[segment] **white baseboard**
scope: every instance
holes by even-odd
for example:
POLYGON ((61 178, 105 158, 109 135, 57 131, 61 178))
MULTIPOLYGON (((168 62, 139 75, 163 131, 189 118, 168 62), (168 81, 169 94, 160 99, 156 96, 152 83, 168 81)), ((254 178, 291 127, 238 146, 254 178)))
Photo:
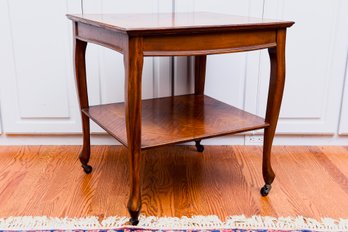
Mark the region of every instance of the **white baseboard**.
MULTIPOLYGON (((10 135, 2 134, 0 137, 0 145, 82 145, 82 135, 10 135)), ((317 145, 321 146, 330 145, 339 145, 348 146, 348 136, 328 135, 277 135, 274 140, 274 145, 317 145)), ((208 145, 262 145, 262 135, 232 135, 203 140, 201 144, 208 145)), ((105 134, 93 134, 91 137, 91 145, 119 145, 121 144, 110 136, 105 134)), ((192 141, 184 144, 193 145, 192 141)))

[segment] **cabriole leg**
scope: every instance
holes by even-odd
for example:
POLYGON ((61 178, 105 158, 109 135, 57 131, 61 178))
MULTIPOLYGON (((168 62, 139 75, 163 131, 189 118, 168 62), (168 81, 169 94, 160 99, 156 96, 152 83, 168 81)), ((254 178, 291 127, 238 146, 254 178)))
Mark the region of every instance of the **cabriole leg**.
MULTIPOLYGON (((89 106, 88 99, 87 87, 86 74, 85 59, 85 55, 87 44, 87 42, 82 41, 75 38, 74 41, 75 68, 76 87, 78 94, 80 108, 81 110, 89 106)), ((89 119, 86 115, 81 112, 82 125, 83 133, 83 145, 82 150, 79 156, 82 166, 84 170, 87 174, 91 173, 92 167, 88 164, 90 157, 90 130, 89 119)))
POLYGON ((141 196, 142 174, 142 167, 143 159, 141 149, 141 115, 142 111, 141 100, 141 91, 142 87, 141 85, 143 61, 142 38, 128 38, 128 50, 124 53, 125 75, 125 108, 127 139, 130 173, 130 193, 127 207, 131 217, 130 221, 132 225, 137 225, 139 221, 138 220, 141 208, 141 196))
POLYGON ((277 31, 277 47, 268 49, 271 63, 271 71, 269 87, 267 106, 265 121, 271 125, 265 129, 264 134, 263 154, 262 171, 265 184, 260 191, 262 196, 267 196, 270 192, 275 175, 271 165, 271 150, 274 137, 279 116, 280 108, 283 94, 285 79, 285 46, 286 30, 282 29, 277 31))
MULTIPOLYGON (((205 55, 197 55, 199 56, 195 56, 195 95, 203 95, 204 93, 205 84, 206 70, 206 64, 207 56, 205 55)), ((196 148, 198 152, 202 152, 204 151, 204 147, 205 146, 201 145, 201 140, 196 140, 195 143, 196 148)))

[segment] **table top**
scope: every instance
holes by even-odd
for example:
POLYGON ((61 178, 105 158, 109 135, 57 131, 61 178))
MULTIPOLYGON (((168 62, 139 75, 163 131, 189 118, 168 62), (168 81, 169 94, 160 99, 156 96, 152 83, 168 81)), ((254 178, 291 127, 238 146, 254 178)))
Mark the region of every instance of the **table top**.
POLYGON ((206 12, 190 12, 188 13, 166 13, 144 14, 68 14, 67 17, 74 21, 81 22, 103 28, 124 32, 141 32, 176 31, 209 30, 234 30, 251 29, 274 28, 282 28, 289 27, 295 22, 248 17, 230 15, 206 12))

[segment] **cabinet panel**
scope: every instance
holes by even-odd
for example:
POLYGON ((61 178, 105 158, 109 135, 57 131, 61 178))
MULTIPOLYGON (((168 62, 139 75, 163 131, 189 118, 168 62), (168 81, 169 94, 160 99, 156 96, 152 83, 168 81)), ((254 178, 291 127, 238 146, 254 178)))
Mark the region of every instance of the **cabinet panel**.
MULTIPOLYGON (((153 75, 153 96, 157 98, 158 97, 162 97, 171 96, 173 88, 172 89, 173 81, 173 61, 172 57, 153 57, 153 68, 154 66, 153 75)), ((174 2, 176 1, 170 0, 157 0, 157 12, 164 13, 173 12, 174 6, 175 8, 174 2)))
POLYGON ((170 57, 155 57, 154 60, 154 89, 153 87, 154 92, 153 94, 155 98, 162 97, 171 96, 172 90, 172 58, 170 57))
POLYGON ((348 63, 347 63, 345 80, 345 84, 344 93, 342 101, 342 106, 340 120, 339 134, 344 135, 348 135, 348 73, 347 71, 348 67, 348 63))
MULTIPOLYGON (((259 56, 259 52, 250 52, 246 53, 240 53, 208 56, 207 63, 205 93, 208 95, 227 103, 242 109, 253 112, 253 107, 246 108, 245 105, 246 100, 245 95, 246 84, 253 81, 249 79, 252 75, 258 75, 258 72, 247 72, 250 66, 252 70, 258 69, 259 56)), ((262 17, 263 1, 259 0, 244 1, 240 0, 218 0, 213 2, 208 0, 203 0, 197 1, 193 0, 189 1, 185 0, 177 0, 175 9, 178 11, 209 11, 228 14, 259 17, 262 17)), ((193 80, 193 75, 189 76, 186 76, 193 72, 184 72, 185 68, 193 69, 193 61, 189 60, 186 64, 180 59, 184 58, 177 58, 175 71, 180 74, 180 79, 177 75, 175 78, 175 89, 176 94, 183 94, 186 92, 192 92, 194 83, 193 80)), ((251 93, 254 88, 250 88, 251 93)))
MULTIPOLYGON (((7 83, 1 86, 1 109, 6 133, 72 133, 81 132, 80 116, 78 108, 73 70, 72 43, 72 33, 71 22, 66 18, 65 13, 136 13, 140 12, 155 13, 159 11, 169 12, 172 6, 169 0, 162 1, 156 0, 145 1, 133 0, 118 4, 114 1, 108 0, 92 1, 88 0, 82 1, 78 0, 60 1, 55 2, 39 0, 27 2, 16 0, 0 0, 0 22, 3 33, 0 39, 0 62, 3 66, 0 71, 1 83, 7 83)), ((122 55, 90 43, 87 48, 87 65, 89 101, 91 105, 123 101, 124 97, 124 71, 122 55)), ((162 67, 168 68, 167 58, 157 59, 158 63, 154 63, 154 58, 149 57, 144 61, 143 80, 143 98, 151 98, 155 95, 165 95, 161 88, 166 89, 171 82, 165 81, 169 79, 168 74, 162 78, 158 74, 166 74, 162 67), (156 67, 156 74, 153 68, 156 67)), ((92 131, 97 132, 104 131, 92 124, 92 131)))
POLYGON ((16 73, 15 77, 16 83, 17 102, 19 106, 20 118, 65 118, 69 117, 66 79, 69 73, 67 65, 68 61, 66 54, 68 47, 66 36, 60 36, 67 34, 67 26, 65 20, 63 21, 66 10, 65 3, 36 0, 34 2, 24 1, 9 1, 10 24, 12 37, 13 49, 15 59, 16 73), (32 4, 40 6, 47 10, 35 13, 27 10, 32 4), (52 19, 46 22, 45 18, 52 19))
MULTIPOLYGON (((123 55, 109 49, 96 45, 90 44, 87 50, 87 77, 89 85, 89 97, 91 105, 101 104, 105 104, 124 101, 124 72, 123 55)), ((111 0, 84 0, 83 13, 90 13, 106 14, 111 13, 148 13, 169 12, 172 6, 170 0, 161 1, 157 0, 145 1, 134 0, 123 2, 121 5, 111 0)), ((142 94, 143 99, 153 98, 159 96, 166 96, 170 94, 169 90, 171 89, 170 73, 168 73, 168 58, 161 58, 145 57, 143 67, 142 94)), ((104 133, 106 132, 94 123, 91 126, 91 131, 104 133)))
MULTIPOLYGON (((2 121, 1 112, 2 114, 1 108, 1 104, 0 106, 0 136, 2 133, 2 121)), ((0 95, 1 97, 1 93, 0 91, 0 95)), ((1 98, 0 101, 1 103, 1 98)), ((1 82, 1 78, 0 80, 1 82)))
MULTIPOLYGON (((96 104, 104 104, 114 102, 120 102, 124 101, 124 74, 123 55, 109 49, 101 47, 95 45, 91 45, 90 53, 87 55, 87 59, 90 63, 88 71, 88 80, 92 83, 98 82, 93 87, 89 86, 91 90, 89 96, 91 99, 95 99, 96 104), (92 76, 94 72, 98 76, 92 76), (98 72, 92 70, 97 68, 98 72)), ((84 3, 84 13, 99 13, 103 14, 114 13, 156 13, 161 9, 165 7, 163 2, 160 9, 157 0, 153 0, 145 2, 137 0, 126 1, 121 4, 116 4, 116 2, 111 0, 102 0, 98 1, 92 0, 86 0, 84 3)), ((143 98, 152 98, 154 95, 154 59, 151 57, 146 57, 144 61, 143 70, 143 98)))
MULTIPOLYGON (((101 52, 100 63, 100 77, 101 89, 100 87, 101 95, 101 103, 121 102, 124 101, 124 74, 123 55, 120 54, 105 48, 100 48, 101 52)), ((153 0, 147 1, 145 2, 137 0, 132 0, 126 1, 121 4, 117 4, 112 0, 102 0, 101 3, 101 13, 105 14, 110 13, 157 13, 157 1, 153 0)), ((143 90, 142 92, 143 98, 153 98, 153 58, 148 57, 144 59, 143 70, 143 78, 142 82, 143 90)))
POLYGON ((341 30, 345 29, 345 33, 342 33, 340 36, 343 41, 345 41, 344 47, 341 49, 346 52, 347 56, 346 57, 345 76, 344 87, 344 92, 342 100, 341 111, 340 119, 339 134, 344 135, 348 135, 348 41, 348 16, 346 13, 348 9, 348 2, 346 1, 342 1, 340 7, 340 16, 339 20, 343 22, 344 22, 344 24, 341 28, 341 30))
POLYGON ((8 78, 7 77, 13 74, 14 67, 12 54, 10 45, 11 45, 10 31, 8 25, 8 10, 7 1, 3 0, 0 0, 0 28, 2 28, 2 32, 0 38, 0 74, 0 115, 1 120, 0 125, 1 133, 2 131, 3 114, 4 104, 4 87, 9 88, 9 83, 7 82, 8 78))
MULTIPOLYGON (((334 134, 337 129, 344 71, 347 50, 343 49, 347 44, 347 40, 342 36, 348 32, 345 25, 348 19, 343 20, 342 17, 348 9, 342 10, 344 1, 336 0, 328 0, 314 1, 316 0, 303 1, 267 0, 265 4, 264 17, 292 20, 296 22, 294 26, 288 30, 286 55, 287 63, 287 76, 283 102, 277 133, 312 134, 334 134)), ((261 63, 258 90, 257 106, 259 115, 265 115, 266 100, 269 78, 269 60, 267 52, 265 50, 261 56, 261 63)))
POLYGON ((3 65, 1 69, 1 83, 6 83, 1 85, 2 115, 5 132, 9 133, 46 132, 54 133, 59 132, 71 132, 76 131, 76 113, 70 110, 74 107, 70 100, 76 98, 71 93, 70 80, 72 75, 71 38, 71 27, 65 16, 68 11, 75 12, 78 8, 78 1, 49 2, 41 0, 26 2, 16 0, 8 1, 3 0, 0 7, 1 27, 3 31, 0 41, 1 50, 0 61, 3 65), (41 6, 40 8, 33 6, 41 6))

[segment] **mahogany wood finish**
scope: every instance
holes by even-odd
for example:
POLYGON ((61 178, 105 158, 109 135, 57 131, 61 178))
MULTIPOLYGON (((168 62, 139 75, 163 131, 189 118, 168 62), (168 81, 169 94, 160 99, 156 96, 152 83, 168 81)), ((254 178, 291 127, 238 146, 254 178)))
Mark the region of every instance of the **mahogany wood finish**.
MULTIPOLYGON (((339 218, 348 218, 348 147, 336 146, 328 147, 308 146, 273 146, 273 167, 277 174, 271 194, 267 197, 261 197, 258 190, 263 181, 261 173, 262 158, 262 146, 205 146, 204 154, 197 153, 194 146, 171 146, 152 149, 144 152, 144 176, 142 196, 143 205, 142 214, 146 216, 175 217, 205 215, 217 215, 223 222, 227 216, 243 214, 247 216, 258 215, 278 217, 296 216, 300 215, 317 219, 324 217, 339 218)), ((92 175, 85 175, 80 169, 77 157, 80 151, 80 146, 0 146, 0 217, 19 216, 79 217, 97 216, 101 220, 110 216, 128 216, 126 205, 129 196, 127 187, 129 183, 127 149, 122 146, 91 146, 91 162, 95 168, 92 175)))
MULTIPOLYGON (((195 95, 203 95, 204 93, 205 84, 206 68, 206 64, 207 56, 205 55, 198 55, 200 56, 195 56, 195 69, 194 73, 195 77, 195 95)), ((202 152, 204 151, 204 147, 205 146, 201 145, 201 139, 195 141, 195 145, 198 152, 202 152)))
MULTIPOLYGON (((184 96, 169 97, 145 100, 142 101, 142 118, 141 149, 148 149, 154 147, 206 138, 213 137, 219 135, 232 134, 240 132, 268 127, 268 123, 265 123, 264 119, 241 110, 207 96, 201 95, 182 95, 184 96)), ((119 141, 127 147, 129 147, 129 143, 127 139, 125 120, 125 103, 113 103, 115 104, 97 105, 82 110, 87 115, 119 141)), ((137 112, 140 117, 140 110, 137 112)))
MULTIPOLYGON (((85 108, 89 106, 88 99, 87 87, 86 74, 85 55, 86 51, 87 43, 76 38, 74 41, 75 71, 76 87, 77 89, 80 107, 81 109, 85 108)), ((82 119, 83 139, 83 147, 81 152, 79 158, 86 173, 90 173, 92 170, 91 166, 87 165, 90 158, 90 130, 89 119, 85 114, 81 114, 82 119)), ((74 31, 76 32, 76 27, 74 27, 74 31)))
POLYGON ((210 12, 199 12, 177 13, 174 14, 170 13, 148 14, 83 14, 67 15, 71 20, 90 25, 95 27, 104 28, 105 30, 126 33, 132 36, 137 36, 142 35, 146 36, 151 35, 158 35, 162 36, 166 34, 188 34, 205 32, 226 31, 256 30, 269 29, 277 29, 290 27, 295 22, 248 17, 230 15, 210 12))
POLYGON ((89 123, 86 116, 90 117, 108 132, 122 143, 127 146, 129 155, 130 191, 128 206, 132 224, 137 224, 141 206, 142 172, 143 164, 142 149, 186 141, 196 141, 197 150, 202 152, 204 148, 200 143, 200 139, 256 129, 265 128, 265 133, 263 161, 263 174, 266 185, 261 191, 261 195, 267 195, 269 191, 274 178, 274 173, 271 166, 270 155, 274 133, 276 128, 281 102, 284 84, 285 72, 285 36, 286 28, 291 26, 293 22, 252 18, 202 12, 198 13, 187 13, 169 14, 139 14, 87 15, 66 15, 74 22, 75 60, 76 77, 82 115, 84 138, 83 149, 80 158, 86 173, 91 172, 91 167, 87 164, 89 159, 89 123), (267 107, 266 120, 262 119, 210 98, 204 95, 205 71, 207 55, 214 54, 254 50, 269 48, 271 63, 271 77, 267 107), (95 43, 123 53, 125 68, 125 103, 89 107, 87 96, 85 61, 85 51, 87 42, 95 43), (195 68, 195 94, 179 97, 174 97, 143 101, 141 99, 141 89, 143 56, 174 56, 176 55, 188 56, 196 55, 195 68))
POLYGON ((269 53, 271 64, 271 71, 268 96, 266 116, 265 121, 271 125, 267 128, 265 128, 264 135, 264 142, 262 171, 264 179, 266 184, 262 190, 261 188, 261 195, 267 195, 270 189, 270 185, 271 185, 275 177, 274 171, 272 170, 271 163, 271 150, 274 136, 277 124, 280 111, 281 102, 283 94, 285 79, 285 46, 286 30, 278 30, 277 35, 277 48, 269 48, 269 53))
POLYGON ((186 34, 173 36, 171 35, 144 37, 145 44, 144 45, 144 54, 147 56, 168 56, 172 55, 177 56, 198 55, 217 54, 246 51, 254 50, 276 46, 276 37, 274 31, 264 30, 266 31, 243 31, 221 32, 208 33, 208 32, 196 34, 186 34))
POLYGON ((142 127, 141 123, 142 115, 141 87, 142 81, 143 57, 143 39, 139 36, 134 38, 130 38, 124 43, 128 45, 124 54, 125 76, 125 113, 127 137, 127 144, 129 157, 130 171, 130 195, 127 207, 130 214, 132 224, 138 224, 138 219, 141 207, 141 176, 142 162, 143 160, 141 150, 141 131, 142 127))
POLYGON ((206 68, 206 64, 207 56, 205 55, 201 55, 199 56, 195 56, 195 94, 198 95, 203 95, 204 93, 205 84, 206 68))

